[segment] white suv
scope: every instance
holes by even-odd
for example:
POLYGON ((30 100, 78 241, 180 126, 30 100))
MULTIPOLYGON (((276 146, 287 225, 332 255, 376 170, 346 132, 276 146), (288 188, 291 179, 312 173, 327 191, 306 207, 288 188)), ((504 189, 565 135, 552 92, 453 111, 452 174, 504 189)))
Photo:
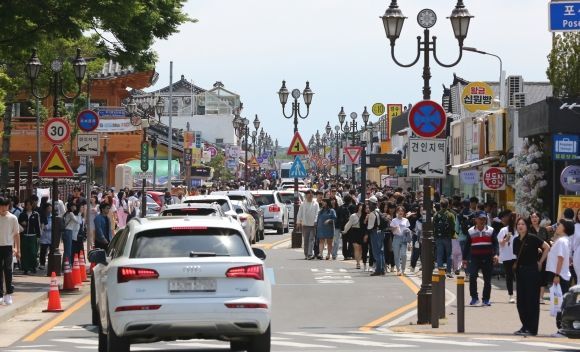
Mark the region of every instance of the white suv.
POLYGON ((260 207, 264 213, 264 223, 266 228, 276 229, 278 234, 282 234, 289 231, 289 211, 286 205, 282 200, 278 191, 264 190, 260 190, 251 192, 260 207))
POLYGON ((216 339, 230 341, 232 350, 270 351, 271 287, 264 268, 265 253, 260 250, 251 248, 239 223, 228 217, 158 217, 149 219, 136 219, 130 222, 127 227, 113 238, 107 250, 97 249, 90 252, 89 259, 95 265, 91 283, 94 287, 94 313, 99 326, 99 351, 114 352, 129 352, 131 344, 184 339, 216 339))

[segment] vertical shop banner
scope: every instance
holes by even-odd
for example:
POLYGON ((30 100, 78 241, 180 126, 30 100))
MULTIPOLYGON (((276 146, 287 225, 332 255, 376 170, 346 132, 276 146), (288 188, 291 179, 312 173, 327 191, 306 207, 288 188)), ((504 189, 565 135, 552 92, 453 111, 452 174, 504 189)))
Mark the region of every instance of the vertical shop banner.
POLYGON ((403 111, 403 105, 401 104, 387 104, 387 108, 386 129, 386 137, 385 141, 391 140, 390 139, 391 133, 392 119, 396 117, 401 115, 403 111))
POLYGON ((191 149, 193 146, 194 140, 194 136, 193 132, 189 131, 185 131, 184 133, 183 131, 184 141, 184 148, 187 149, 191 149))

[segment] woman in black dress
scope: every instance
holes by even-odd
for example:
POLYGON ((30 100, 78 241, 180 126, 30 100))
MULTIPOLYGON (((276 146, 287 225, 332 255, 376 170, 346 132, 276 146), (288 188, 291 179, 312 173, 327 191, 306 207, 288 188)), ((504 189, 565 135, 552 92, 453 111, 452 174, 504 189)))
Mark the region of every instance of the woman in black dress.
MULTIPOLYGON (((362 247, 364 239, 364 232, 361 228, 361 218, 363 218, 365 203, 359 203, 356 207, 355 212, 351 214, 347 223, 343 231, 343 235, 347 235, 352 242, 354 247, 354 256, 356 263, 356 268, 359 269, 361 268, 360 264, 362 257, 362 247)), ((365 262, 365 271, 366 269, 366 260, 365 262)))
POLYGON ((513 251, 516 256, 515 268, 517 287, 517 307, 522 327, 514 334, 524 336, 537 335, 538 331, 540 309, 539 308, 539 289, 541 282, 541 271, 549 251, 549 245, 537 236, 531 233, 525 219, 520 217, 516 222, 516 229, 518 236, 513 241, 513 251), (538 252, 543 253, 538 261, 538 252))
MULTIPOLYGON (((551 238, 550 234, 545 227, 540 226, 541 221, 541 217, 540 213, 534 211, 530 215, 528 220, 529 228, 529 232, 535 235, 543 241, 547 242, 550 246, 552 245, 551 238)), ((540 293, 539 300, 541 304, 545 304, 543 297, 549 283, 549 275, 546 271, 546 263, 544 262, 541 272, 540 293)))

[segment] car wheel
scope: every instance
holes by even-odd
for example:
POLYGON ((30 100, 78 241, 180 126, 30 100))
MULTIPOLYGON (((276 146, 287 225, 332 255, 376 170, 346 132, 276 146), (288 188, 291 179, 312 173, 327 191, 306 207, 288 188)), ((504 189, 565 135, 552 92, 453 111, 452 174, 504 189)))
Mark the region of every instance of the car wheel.
POLYGON ((263 240, 265 239, 265 231, 263 226, 262 229, 260 231, 260 239, 263 240))
POLYGON ((92 277, 91 279, 91 288, 90 286, 91 292, 90 290, 91 298, 91 305, 92 321, 92 325, 96 326, 100 326, 100 321, 99 317, 98 308, 96 304, 96 296, 94 279, 92 277))
POLYGON ((247 352, 270 352, 271 344, 271 325, 269 325, 267 329, 263 334, 252 337, 249 343, 248 342, 248 347, 247 352))
POLYGON ((284 232, 284 226, 282 222, 279 227, 277 229, 277 234, 283 234, 284 232))
POLYGON ((130 344, 128 339, 124 337, 117 336, 113 328, 109 316, 108 321, 107 334, 106 339, 107 337, 107 352, 130 352, 130 344))
POLYGON ((108 335, 104 334, 103 329, 99 323, 98 330, 98 352, 107 352, 107 336, 108 335))
POLYGON ((246 341, 230 341, 230 350, 233 351, 239 352, 240 351, 246 351, 248 348, 248 342, 246 341))
POLYGON ((289 231, 289 220, 287 219, 286 225, 284 229, 284 233, 288 233, 289 231))

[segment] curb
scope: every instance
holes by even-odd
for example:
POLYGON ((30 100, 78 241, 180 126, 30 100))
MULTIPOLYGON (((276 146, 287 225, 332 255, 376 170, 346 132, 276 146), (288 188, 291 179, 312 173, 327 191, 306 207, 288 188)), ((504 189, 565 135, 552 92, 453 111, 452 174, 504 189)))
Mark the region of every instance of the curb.
POLYGON ((16 305, 10 306, 12 307, 2 306, 6 308, 0 309, 0 321, 7 321, 15 317, 21 313, 27 310, 36 305, 42 301, 48 298, 47 291, 42 291, 44 292, 39 292, 30 294, 25 298, 23 298, 24 303, 16 305))

